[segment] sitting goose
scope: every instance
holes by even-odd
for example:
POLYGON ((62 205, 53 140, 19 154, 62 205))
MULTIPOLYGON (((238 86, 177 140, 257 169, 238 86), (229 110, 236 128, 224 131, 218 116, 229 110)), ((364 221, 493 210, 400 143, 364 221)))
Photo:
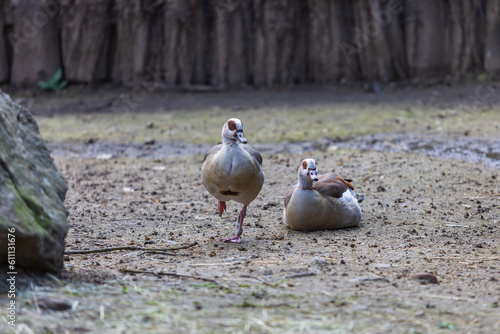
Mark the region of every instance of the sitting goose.
POLYGON ((234 200, 244 205, 238 219, 236 236, 221 241, 227 242, 240 243, 243 223, 246 213, 247 206, 256 198, 262 188, 264 181, 264 174, 261 169, 262 163, 262 158, 259 152, 247 144, 244 134, 242 122, 236 118, 231 118, 224 125, 222 131, 222 137, 223 143, 213 147, 206 153, 202 169, 202 183, 211 195, 218 199, 218 212, 220 216, 226 209, 226 201, 234 200))
POLYGON ((283 213, 283 219, 289 226, 292 230, 327 230, 357 226, 360 224, 362 216, 358 203, 364 199, 363 195, 359 197, 354 193, 350 180, 346 180, 333 173, 329 173, 319 176, 314 159, 304 159, 298 170, 298 184, 291 188, 288 192, 285 198, 285 207, 283 213))

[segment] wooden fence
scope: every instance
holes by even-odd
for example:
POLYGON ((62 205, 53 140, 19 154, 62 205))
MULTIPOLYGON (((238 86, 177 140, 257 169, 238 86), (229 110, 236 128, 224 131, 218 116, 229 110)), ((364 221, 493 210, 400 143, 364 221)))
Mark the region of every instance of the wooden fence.
POLYGON ((120 84, 207 85, 225 88, 250 86, 265 87, 305 83, 420 81, 435 78, 455 80, 467 73, 481 71, 496 72, 500 70, 500 0, 217 0, 0 0, 0 83, 9 83, 14 86, 29 86, 49 77, 59 68, 63 68, 66 80, 79 83, 112 82, 120 84))

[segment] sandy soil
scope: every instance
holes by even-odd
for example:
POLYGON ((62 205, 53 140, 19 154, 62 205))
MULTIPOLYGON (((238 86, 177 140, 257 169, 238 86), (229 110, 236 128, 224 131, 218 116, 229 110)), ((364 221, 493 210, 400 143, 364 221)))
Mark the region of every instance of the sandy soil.
MULTIPOLYGON (((0 326, 13 333, 22 331, 24 326, 35 333, 323 333, 492 333, 500 331, 499 302, 500 288, 499 169, 476 161, 445 158, 410 149, 387 151, 370 149, 369 145, 355 149, 328 142, 294 153, 268 150, 263 155, 266 180, 263 190, 248 209, 242 244, 223 244, 219 239, 233 235, 241 204, 228 202, 228 211, 220 218, 216 213, 217 204, 200 183, 200 172, 203 156, 196 152, 159 157, 149 154, 133 158, 118 154, 87 157, 59 153, 54 160, 69 184, 66 204, 70 214, 67 250, 92 250, 110 247, 139 247, 149 249, 174 249, 161 252, 134 250, 67 255, 63 272, 21 293, 16 329, 0 322, 0 326), (283 198, 288 188, 296 182, 297 167, 305 156, 316 158, 320 172, 332 171, 353 179, 357 192, 366 196, 362 204, 363 222, 361 227, 335 231, 297 232, 289 230, 281 221, 283 198)), ((442 132, 451 142, 459 133, 465 136, 462 120, 470 116, 471 110, 453 111, 453 116, 442 132)), ((238 117, 249 120, 245 135, 250 142, 259 132, 257 111, 241 112, 238 117)), ((446 97, 434 103, 447 115, 456 98, 446 97)), ((430 95, 411 96, 398 102, 410 108, 430 95)), ((63 116, 57 113, 53 116, 39 115, 41 128, 63 116)), ((418 116, 412 134, 422 136, 429 124, 419 124, 418 116)), ((497 124, 491 124, 486 140, 496 144, 500 138, 493 132, 497 124)), ((306 103, 296 107, 299 113, 314 115, 306 103)), ((137 131, 150 131, 144 126, 150 114, 135 121, 142 125, 137 131)), ((217 117, 231 115, 233 109, 224 105, 217 117)), ((186 120, 186 112, 174 109, 170 115, 186 120)), ((364 97, 372 104, 373 95, 353 93, 357 100, 364 97)), ((198 118, 201 114, 192 111, 193 122, 212 122, 198 118)), ((162 142, 138 147, 151 151, 162 142)), ((78 145, 93 145, 77 138, 78 145)), ((499 110, 490 100, 489 110, 499 110)), ((312 127, 305 116, 304 128, 312 127)), ((207 140, 202 138, 199 145, 206 145, 207 140)))

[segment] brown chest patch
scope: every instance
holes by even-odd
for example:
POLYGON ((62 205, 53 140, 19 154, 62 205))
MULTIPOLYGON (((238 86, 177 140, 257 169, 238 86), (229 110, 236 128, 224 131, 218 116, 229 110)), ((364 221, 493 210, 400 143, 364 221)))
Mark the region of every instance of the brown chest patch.
POLYGON ((220 194, 227 196, 238 196, 239 194, 239 192, 235 192, 230 190, 226 190, 224 191, 220 191, 220 194))

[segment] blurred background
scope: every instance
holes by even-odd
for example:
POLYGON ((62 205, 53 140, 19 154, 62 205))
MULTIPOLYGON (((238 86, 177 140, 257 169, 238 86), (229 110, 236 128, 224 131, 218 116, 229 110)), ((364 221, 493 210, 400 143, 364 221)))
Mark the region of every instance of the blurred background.
POLYGON ((1 0, 0 8, 0 83, 13 88, 25 88, 46 82, 49 88, 61 88, 55 84, 109 82, 121 85, 145 84, 160 87, 199 85, 221 88, 266 87, 308 83, 343 83, 364 82, 368 83, 407 82, 455 82, 470 73, 494 73, 500 71, 500 0, 462 0, 458 1, 436 0, 319 0, 311 1, 289 0, 9 0, 1 0), (55 83, 50 87, 51 77, 55 83))

